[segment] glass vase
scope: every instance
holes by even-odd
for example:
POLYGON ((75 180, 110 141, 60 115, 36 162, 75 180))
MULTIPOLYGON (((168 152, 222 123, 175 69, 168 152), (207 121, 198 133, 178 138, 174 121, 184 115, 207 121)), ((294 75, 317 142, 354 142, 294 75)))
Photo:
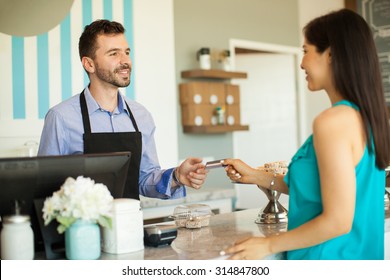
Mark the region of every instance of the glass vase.
POLYGON ((85 221, 81 220, 78 220, 70 226, 65 232, 65 247, 66 255, 67 259, 72 260, 89 260, 98 259, 101 254, 101 243, 100 230, 98 224, 94 222, 85 221))

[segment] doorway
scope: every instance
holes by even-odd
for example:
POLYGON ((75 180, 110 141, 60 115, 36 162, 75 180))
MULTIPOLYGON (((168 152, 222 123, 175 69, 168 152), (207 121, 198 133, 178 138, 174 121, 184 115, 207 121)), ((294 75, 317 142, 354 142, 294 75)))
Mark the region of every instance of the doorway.
MULTIPOLYGON (((297 48, 234 39, 230 41, 230 48, 232 55, 232 62, 235 70, 248 73, 248 78, 244 80, 234 80, 233 83, 240 85, 241 109, 241 117, 242 123, 249 124, 250 132, 234 132, 233 137, 233 156, 243 160, 252 166, 260 166, 267 162, 283 160, 289 161, 301 144, 305 135, 303 86, 304 82, 302 71, 299 66, 301 59, 301 50, 297 48)), ((265 195, 254 185, 240 185, 235 185, 237 198, 235 207, 241 209, 264 207, 268 201, 265 195)), ((288 203, 288 196, 282 195, 280 201, 286 208, 288 203)))

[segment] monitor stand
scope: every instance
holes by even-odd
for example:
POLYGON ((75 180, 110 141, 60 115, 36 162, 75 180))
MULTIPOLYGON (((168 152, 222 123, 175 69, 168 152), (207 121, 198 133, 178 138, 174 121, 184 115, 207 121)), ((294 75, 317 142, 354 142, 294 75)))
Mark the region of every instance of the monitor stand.
POLYGON ((49 225, 45 226, 42 211, 44 203, 44 199, 34 199, 34 206, 36 214, 39 224, 39 230, 41 234, 43 240, 46 259, 66 259, 65 252, 65 241, 64 234, 59 234, 57 230, 58 223, 56 221, 52 221, 49 225))

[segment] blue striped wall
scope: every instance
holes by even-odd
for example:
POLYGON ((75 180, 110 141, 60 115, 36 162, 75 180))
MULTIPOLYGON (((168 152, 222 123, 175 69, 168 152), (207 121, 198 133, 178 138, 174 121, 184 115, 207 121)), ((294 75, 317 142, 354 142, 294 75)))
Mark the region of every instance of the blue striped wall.
MULTIPOLYGON (((0 69, 0 84, 7 85, 0 89, 0 119, 14 120, 33 119, 43 119, 49 108, 59 102, 79 93, 89 82, 88 77, 82 69, 81 63, 74 58, 77 51, 78 39, 85 25, 89 24, 94 20, 100 18, 121 22, 126 30, 126 35, 131 49, 133 49, 133 5, 132 0, 75 0, 70 12, 59 25, 48 32, 34 37, 19 37, 0 34, 0 69), (30 71, 26 71, 26 51, 37 50, 33 55, 29 54, 29 64, 32 60, 34 65, 27 65, 30 71), (80 77, 81 83, 73 79, 80 77), (58 43, 59 50, 51 49, 56 47, 58 43), (53 88, 59 91, 53 93, 53 88), (50 56, 51 50, 54 54, 50 56)), ((122 91, 131 98, 135 98, 134 85, 132 84, 122 91)))
POLYGON ((13 114, 15 119, 24 119, 26 116, 25 105, 26 107, 25 97, 26 99, 25 92, 25 85, 24 80, 25 82, 24 59, 24 39, 20 37, 12 37, 12 81, 13 95, 12 93, 13 101, 13 114))

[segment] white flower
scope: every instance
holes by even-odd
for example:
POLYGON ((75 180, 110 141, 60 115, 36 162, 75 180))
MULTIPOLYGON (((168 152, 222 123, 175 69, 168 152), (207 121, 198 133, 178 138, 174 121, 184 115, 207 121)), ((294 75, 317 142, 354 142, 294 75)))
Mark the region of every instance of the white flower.
POLYGON ((52 197, 45 199, 43 210, 43 217, 46 224, 50 223, 55 218, 60 224, 57 231, 62 232, 74 222, 79 219, 95 222, 97 222, 103 226, 109 226, 111 223, 111 210, 113 203, 113 198, 106 186, 100 183, 95 184, 95 183, 92 179, 79 176, 76 180, 70 177, 66 179, 66 180, 59 190, 53 193, 52 197))

